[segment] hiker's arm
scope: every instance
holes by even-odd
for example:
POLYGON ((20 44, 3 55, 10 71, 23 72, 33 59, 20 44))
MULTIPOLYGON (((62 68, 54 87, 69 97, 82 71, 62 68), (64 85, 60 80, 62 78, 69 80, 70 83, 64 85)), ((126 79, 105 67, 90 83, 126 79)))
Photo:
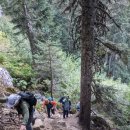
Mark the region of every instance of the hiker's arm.
POLYGON ((6 103, 7 99, 6 97, 0 97, 0 103, 6 103))
POLYGON ((69 99, 69 104, 71 107, 71 101, 69 99))
POLYGON ((56 110, 57 103, 54 101, 52 103, 53 107, 51 108, 56 110))
POLYGON ((42 106, 42 108, 45 108, 45 101, 43 101, 42 106))
POLYGON ((29 111, 28 107, 29 107, 27 103, 26 102, 22 102, 21 105, 23 118, 22 123, 22 125, 27 125, 29 117, 29 111))

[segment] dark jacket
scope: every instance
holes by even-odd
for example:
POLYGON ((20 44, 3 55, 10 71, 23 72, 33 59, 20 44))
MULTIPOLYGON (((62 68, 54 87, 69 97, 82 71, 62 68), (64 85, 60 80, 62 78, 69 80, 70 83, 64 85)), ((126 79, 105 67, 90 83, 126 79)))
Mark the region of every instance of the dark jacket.
MULTIPOLYGON (((27 125, 31 111, 34 109, 32 108, 30 108, 29 104, 25 101, 20 101, 20 102, 16 108, 16 109, 18 113, 18 114, 22 114, 23 117, 22 122, 23 125, 27 125)), ((0 103, 6 103, 7 99, 7 98, 0 97, 0 103)))

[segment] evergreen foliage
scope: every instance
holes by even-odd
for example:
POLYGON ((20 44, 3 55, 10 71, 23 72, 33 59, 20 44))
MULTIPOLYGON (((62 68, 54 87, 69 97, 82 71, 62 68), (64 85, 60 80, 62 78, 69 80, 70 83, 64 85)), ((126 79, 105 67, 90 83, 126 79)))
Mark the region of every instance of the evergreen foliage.
MULTIPOLYGON (((2 7, 3 11, 6 15, 0 16, 0 64, 7 68, 14 80, 14 86, 18 87, 19 89, 23 90, 30 88, 42 90, 42 92, 48 96, 50 96, 51 89, 54 96, 57 97, 65 95, 69 95, 74 105, 79 100, 80 94, 80 61, 80 46, 81 18, 80 14, 81 9, 79 6, 77 0, 75 4, 67 1, 65 1, 66 3, 62 5, 62 9, 57 7, 57 0, 53 2, 45 0, 9 0, 1 0, 0 3, 2 7), (72 8, 76 13, 67 14, 63 15, 63 8, 71 3, 72 8), (34 69, 32 69, 33 59, 35 62, 34 69), (29 24, 31 26, 26 26, 29 24), (30 33, 32 37, 34 38, 30 37, 30 33), (39 89, 40 87, 43 89, 39 89)), ((117 29, 116 25, 108 20, 107 24, 110 30, 106 37, 102 37, 97 43, 95 48, 94 61, 94 65, 92 68, 95 73, 93 82, 92 86, 93 90, 92 101, 92 108, 103 115, 114 121, 116 125, 120 126, 124 130, 126 125, 128 124, 128 120, 130 115, 130 104, 129 106, 130 98, 130 88, 129 84, 130 76, 130 59, 129 54, 130 40, 129 35, 130 27, 129 23, 130 7, 120 1, 112 5, 106 4, 110 10, 113 16, 119 25, 121 25, 121 30, 117 29), (102 43, 98 43, 101 39, 102 43)), ((72 9, 69 7, 65 9, 65 12, 69 11, 72 9)), ((97 28, 98 32, 101 28, 97 28)), ((100 32, 98 36, 101 36, 100 32)))

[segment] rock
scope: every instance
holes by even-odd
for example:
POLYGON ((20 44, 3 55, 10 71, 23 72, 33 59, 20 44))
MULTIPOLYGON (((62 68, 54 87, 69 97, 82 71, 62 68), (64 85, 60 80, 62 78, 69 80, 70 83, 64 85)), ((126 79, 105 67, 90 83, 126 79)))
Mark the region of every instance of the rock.
POLYGON ((66 122, 62 120, 61 120, 57 122, 58 124, 64 127, 66 127, 66 122))
POLYGON ((32 129, 34 130, 41 130, 40 127, 36 127, 34 128, 32 129))
POLYGON ((61 114, 60 114, 56 112, 53 116, 52 114, 52 118, 53 118, 57 119, 62 118, 61 114))
POLYGON ((9 115, 11 110, 6 108, 3 108, 2 110, 4 115, 9 115))
POLYGON ((77 112, 75 108, 72 108, 70 112, 70 114, 75 114, 77 112))
POLYGON ((19 124, 21 124, 21 122, 18 117, 17 114, 17 112, 15 110, 3 108, 0 106, 0 120, 1 118, 0 125, 0 130, 19 130, 19 124))
POLYGON ((0 67, 0 85, 4 87, 13 87, 13 82, 12 84, 13 79, 10 75, 8 71, 4 68, 0 67))
POLYGON ((41 119, 37 119, 36 118, 35 123, 33 127, 33 130, 41 130, 41 128, 44 128, 44 125, 42 120, 41 119))
POLYGON ((129 1, 127 0, 119 0, 117 1, 115 2, 117 3, 125 6, 129 6, 129 1))

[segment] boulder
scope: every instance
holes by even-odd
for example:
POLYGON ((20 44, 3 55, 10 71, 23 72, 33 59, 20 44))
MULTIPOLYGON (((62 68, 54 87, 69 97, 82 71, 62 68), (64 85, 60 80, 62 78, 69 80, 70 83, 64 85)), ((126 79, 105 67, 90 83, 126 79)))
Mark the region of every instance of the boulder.
POLYGON ((35 123, 33 127, 33 130, 40 130, 44 128, 44 125, 42 120, 41 119, 37 119, 36 118, 35 123))

